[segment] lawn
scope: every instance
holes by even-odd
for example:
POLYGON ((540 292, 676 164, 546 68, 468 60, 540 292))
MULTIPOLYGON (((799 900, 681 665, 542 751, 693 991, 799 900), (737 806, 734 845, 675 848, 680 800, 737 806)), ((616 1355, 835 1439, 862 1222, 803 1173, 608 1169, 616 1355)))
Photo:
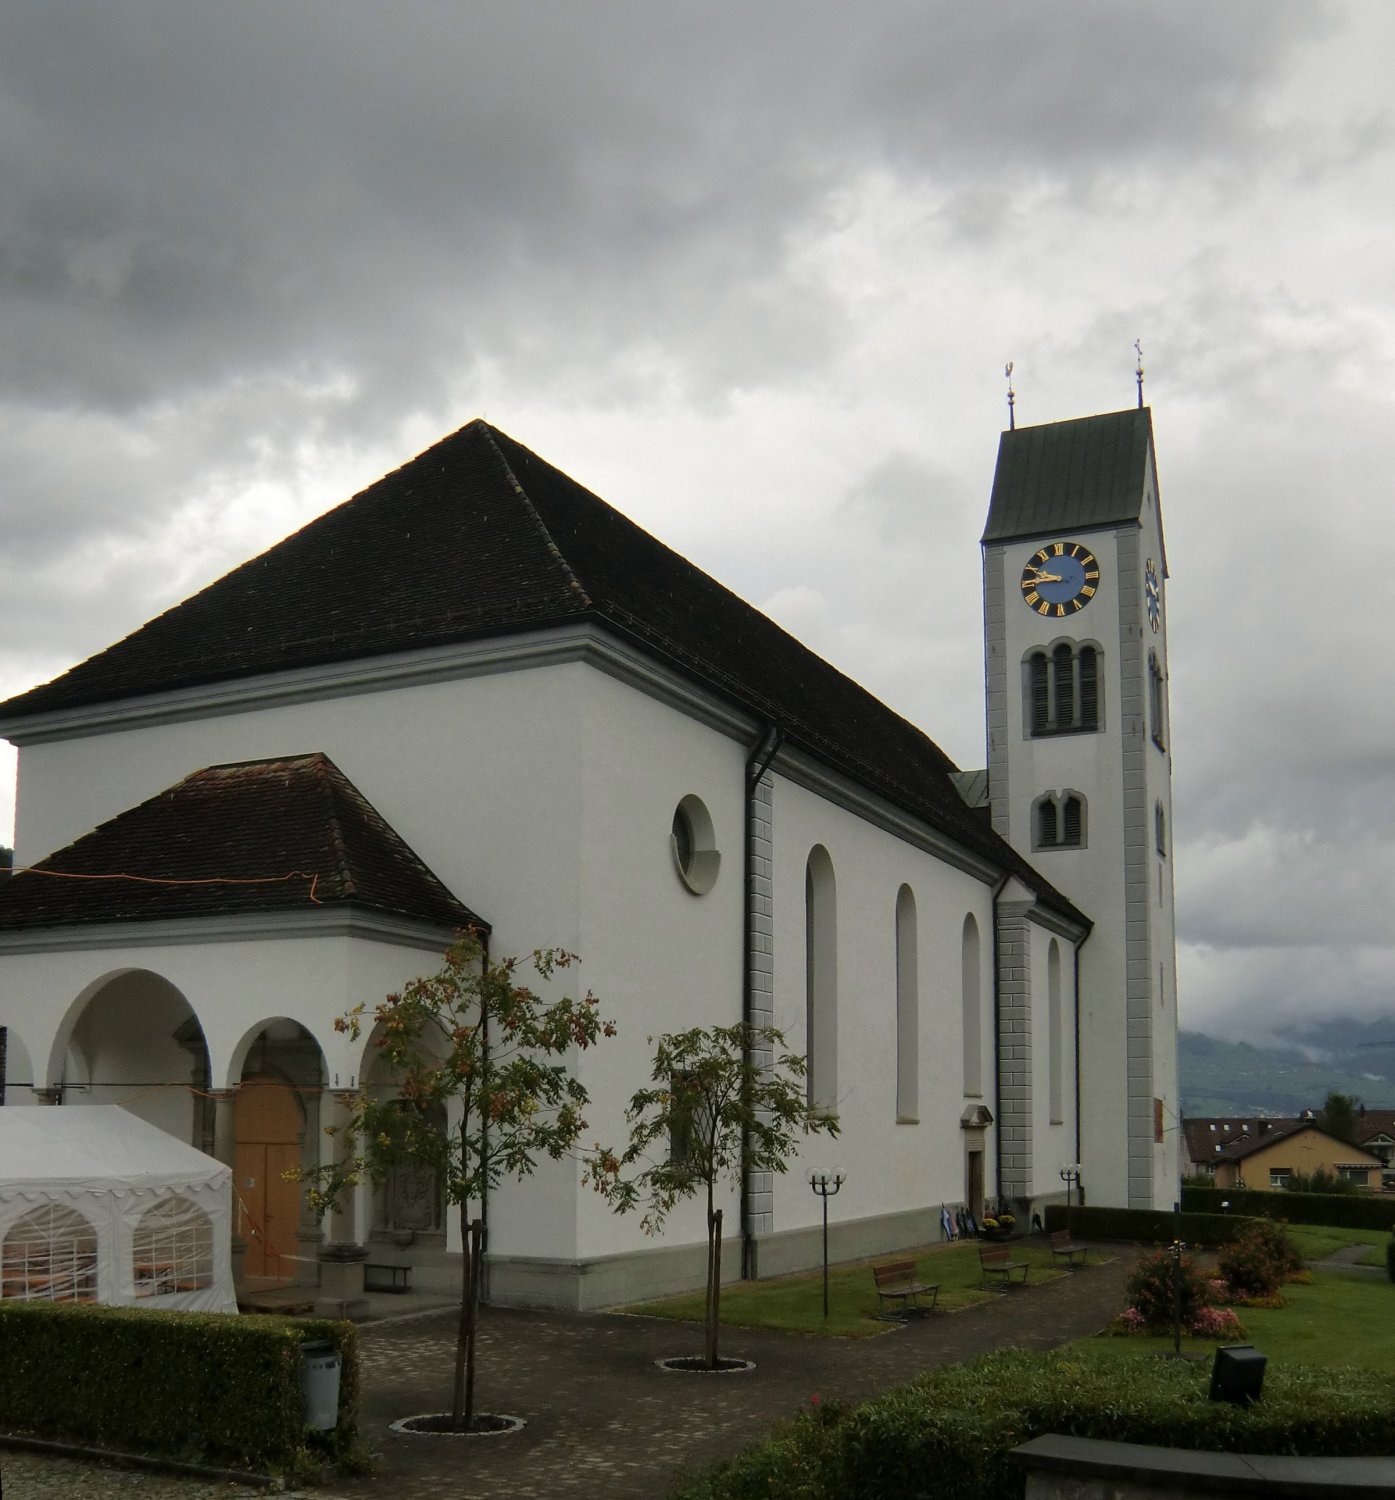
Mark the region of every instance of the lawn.
MULTIPOLYGON (((845 1337, 866 1337, 885 1332, 892 1325, 877 1318, 877 1301, 871 1268, 874 1263, 915 1258, 922 1282, 940 1283, 939 1308, 951 1312, 1002 1294, 983 1288, 976 1243, 924 1247, 915 1251, 829 1267, 829 1317, 823 1319, 822 1272, 724 1286, 721 1303, 722 1326, 759 1327, 845 1337)), ((702 1291, 627 1308, 630 1314, 700 1322, 705 1309, 702 1291)), ((1012 1258, 1029 1263, 1029 1286, 1067 1273, 1052 1266, 1048 1246, 1024 1240, 1011 1242, 1012 1258)))
POLYGON ((1361 1259, 1364 1264, 1384 1264, 1384 1247, 1391 1237, 1385 1230, 1347 1228, 1286 1224, 1284 1228, 1306 1262, 1319 1261, 1348 1245, 1358 1243, 1369 1247, 1361 1259))
MULTIPOLYGON (((1395 1367, 1395 1286, 1386 1280, 1314 1271, 1312 1285, 1289 1284, 1283 1288, 1284 1307, 1277 1309, 1235 1308, 1247 1331, 1248 1340, 1273 1363, 1335 1367, 1340 1366, 1388 1372, 1395 1367)), ((1097 1337, 1072 1344, 1071 1352, 1092 1360, 1113 1360, 1168 1353, 1173 1349, 1171 1337, 1097 1337)), ((1213 1341, 1183 1337, 1182 1352, 1209 1360, 1216 1346, 1213 1341)))

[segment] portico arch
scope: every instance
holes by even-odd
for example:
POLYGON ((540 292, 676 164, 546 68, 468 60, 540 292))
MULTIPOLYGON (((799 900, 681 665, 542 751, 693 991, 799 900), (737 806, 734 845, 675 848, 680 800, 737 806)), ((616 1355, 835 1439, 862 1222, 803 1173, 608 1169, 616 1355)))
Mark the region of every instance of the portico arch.
POLYGON ((212 1118, 208 1102, 209 1056, 202 1026, 194 1007, 177 985, 150 969, 132 967, 109 970, 85 986, 68 1007, 53 1039, 41 1087, 54 1089, 65 1104, 117 1104, 184 1141, 206 1150, 212 1146, 212 1118))

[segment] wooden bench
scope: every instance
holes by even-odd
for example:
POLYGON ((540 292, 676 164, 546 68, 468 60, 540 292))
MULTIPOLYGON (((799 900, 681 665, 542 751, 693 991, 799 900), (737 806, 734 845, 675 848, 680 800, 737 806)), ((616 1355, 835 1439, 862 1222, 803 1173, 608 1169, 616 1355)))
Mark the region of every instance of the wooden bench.
POLYGON ((940 1283, 921 1283, 917 1278, 916 1263, 912 1260, 905 1260, 872 1267, 878 1300, 878 1317, 888 1317, 894 1321, 907 1322, 910 1310, 933 1311, 937 1304, 940 1283), (886 1315, 884 1308, 889 1301, 897 1308, 895 1312, 886 1315), (929 1304, 920 1302, 921 1296, 929 1296, 929 1304))
POLYGON ((1075 1268, 1077 1255, 1081 1264, 1085 1264, 1086 1254, 1084 1247, 1074 1245, 1069 1231, 1057 1231, 1050 1235, 1050 1249, 1054 1265, 1058 1259, 1064 1259, 1071 1270, 1075 1268))
POLYGON ((979 1246, 979 1256, 984 1284, 989 1285, 996 1276, 1004 1287, 1011 1285, 1013 1273, 1020 1271, 1022 1284, 1026 1284, 1030 1263, 1013 1261, 1007 1246, 979 1246))

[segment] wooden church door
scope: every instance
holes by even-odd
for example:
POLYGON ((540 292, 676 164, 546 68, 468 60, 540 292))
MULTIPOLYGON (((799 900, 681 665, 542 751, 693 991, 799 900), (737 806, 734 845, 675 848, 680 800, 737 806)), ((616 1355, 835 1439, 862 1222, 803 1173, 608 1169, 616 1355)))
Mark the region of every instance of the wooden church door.
POLYGON ((237 1095, 235 1109, 235 1186, 238 1199, 239 1234, 248 1242, 244 1274, 260 1280, 291 1280, 295 1275, 301 1189, 298 1183, 285 1181, 283 1173, 300 1165, 305 1114, 294 1089, 271 1075, 255 1075, 244 1079, 237 1095))

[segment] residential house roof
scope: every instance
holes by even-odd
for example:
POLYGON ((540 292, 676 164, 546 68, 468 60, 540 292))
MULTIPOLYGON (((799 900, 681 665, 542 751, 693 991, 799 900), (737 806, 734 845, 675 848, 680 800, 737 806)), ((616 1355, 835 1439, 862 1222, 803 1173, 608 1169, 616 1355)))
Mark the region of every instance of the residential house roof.
POLYGON ((206 768, 106 823, 33 867, 0 883, 0 932, 63 926, 354 907, 452 928, 489 927, 446 888, 325 754, 307 755, 206 768))
POLYGON ((1299 1119, 1286 1122, 1280 1127, 1254 1137, 1246 1136, 1234 1140, 1218 1155, 1217 1160, 1234 1162, 1242 1160, 1283 1140, 1292 1138, 1308 1130, 1335 1142, 1358 1157, 1368 1158, 1372 1165, 1380 1165, 1379 1158, 1359 1147, 1353 1146, 1328 1132, 1309 1119, 1299 1119))
POLYGON ((1293 1119, 1227 1116, 1223 1117, 1188 1117, 1183 1119, 1183 1133, 1189 1162, 1199 1166, 1217 1161, 1229 1143, 1259 1138, 1283 1129, 1300 1122, 1293 1119))
POLYGON ((757 611, 566 475, 484 421, 477 419, 346 502, 58 679, 0 703, 0 730, 45 712, 104 704, 242 677, 518 632, 575 620, 593 620, 783 731, 786 739, 1024 881, 1045 903, 1085 926, 1087 919, 962 801, 951 780, 955 765, 927 736, 757 611))

